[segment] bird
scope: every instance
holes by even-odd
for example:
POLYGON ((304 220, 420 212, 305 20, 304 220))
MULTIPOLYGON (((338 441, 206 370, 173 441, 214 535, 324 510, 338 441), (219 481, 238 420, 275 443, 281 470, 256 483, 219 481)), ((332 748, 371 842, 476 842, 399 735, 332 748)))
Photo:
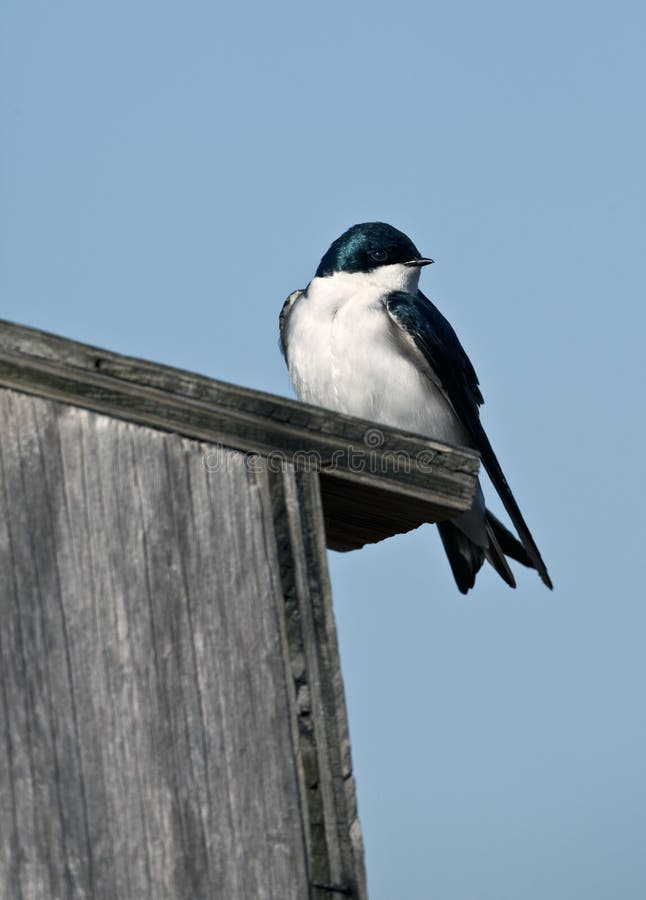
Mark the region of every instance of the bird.
POLYGON ((476 449, 519 537, 515 536, 486 506, 479 478, 471 508, 437 526, 458 590, 465 595, 475 585, 476 575, 486 559, 512 589, 517 585, 507 557, 535 569, 548 589, 553 586, 545 564, 511 490, 481 422, 479 409, 484 401, 476 372, 450 323, 418 287, 421 270, 434 261, 421 255, 408 235, 384 222, 356 223, 330 244, 307 288, 290 293, 279 316, 280 343, 294 388, 299 400, 452 444, 476 449))

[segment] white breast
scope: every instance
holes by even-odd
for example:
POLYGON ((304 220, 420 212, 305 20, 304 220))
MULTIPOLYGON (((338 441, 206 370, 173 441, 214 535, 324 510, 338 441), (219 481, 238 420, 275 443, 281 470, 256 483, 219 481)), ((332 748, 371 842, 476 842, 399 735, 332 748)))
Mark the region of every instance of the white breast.
POLYGON ((314 279, 291 313, 287 338, 289 372, 298 396, 303 401, 413 432, 453 444, 468 444, 468 438, 444 395, 423 370, 424 362, 411 345, 407 347, 385 308, 385 298, 390 291, 398 289, 416 292, 419 270, 401 266, 386 266, 373 273, 337 273, 327 277, 314 279))

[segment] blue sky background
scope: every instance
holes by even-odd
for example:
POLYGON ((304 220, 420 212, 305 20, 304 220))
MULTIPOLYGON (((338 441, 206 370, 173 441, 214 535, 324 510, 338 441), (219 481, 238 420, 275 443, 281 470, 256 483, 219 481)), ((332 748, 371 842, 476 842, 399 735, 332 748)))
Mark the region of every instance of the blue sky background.
POLYGON ((486 397, 483 420, 553 577, 553 595, 529 571, 519 571, 515 593, 487 569, 466 599, 455 588, 435 530, 429 527, 356 553, 330 556, 372 900, 440 897, 444 900, 642 900, 646 895, 646 690, 644 578, 644 260, 645 228, 644 5, 624 2, 347 2, 305 3, 29 2, 5 1, 0 9, 0 293, 4 317, 88 342, 272 392, 292 395, 277 343, 277 314, 288 291, 306 285, 329 242, 354 222, 381 218, 403 229, 437 264, 422 274, 422 285, 452 322, 476 367, 486 397))

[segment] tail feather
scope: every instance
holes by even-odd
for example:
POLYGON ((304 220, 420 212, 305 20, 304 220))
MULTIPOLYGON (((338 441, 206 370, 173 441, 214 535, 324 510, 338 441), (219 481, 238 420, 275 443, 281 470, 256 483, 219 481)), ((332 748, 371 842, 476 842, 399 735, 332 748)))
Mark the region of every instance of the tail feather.
POLYGON ((475 578, 484 561, 485 551, 471 540, 450 521, 436 523, 456 583, 461 593, 465 594, 475 585, 475 578))
POLYGON ((454 522, 449 521, 436 524, 454 577, 459 590, 465 594, 474 586, 476 576, 486 558, 503 580, 513 589, 517 586, 506 556, 526 566, 536 568, 535 563, 523 545, 506 527, 501 521, 488 510, 484 510, 488 544, 487 548, 482 548, 467 536, 454 522))
POLYGON ((527 552, 525 548, 517 538, 488 510, 485 510, 488 532, 493 533, 503 553, 513 559, 528 567, 534 567, 534 563, 527 552))
POLYGON ((487 559, 500 576, 510 587, 515 588, 516 584, 514 576, 505 557, 505 555, 498 540, 494 529, 488 519, 486 522, 488 542, 488 546, 485 553, 487 559))
POLYGON ((480 421, 477 418, 474 428, 477 433, 476 444, 481 456, 485 468, 504 505, 509 516, 521 539, 520 543, 530 561, 529 565, 537 571, 542 581, 548 588, 552 589, 553 585, 541 555, 508 484, 480 421))

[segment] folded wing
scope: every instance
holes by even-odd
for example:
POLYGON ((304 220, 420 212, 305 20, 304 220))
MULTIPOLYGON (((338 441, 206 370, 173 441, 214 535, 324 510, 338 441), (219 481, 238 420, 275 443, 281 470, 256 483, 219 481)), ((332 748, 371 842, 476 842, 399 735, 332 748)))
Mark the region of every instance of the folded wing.
POLYGON ((420 291, 416 295, 398 291, 388 295, 386 306, 393 323, 414 345, 432 371, 433 380, 440 386, 472 440, 514 526, 531 563, 547 586, 552 589, 552 584, 543 560, 513 495, 480 421, 479 408, 483 401, 476 374, 452 327, 435 306, 420 291))

